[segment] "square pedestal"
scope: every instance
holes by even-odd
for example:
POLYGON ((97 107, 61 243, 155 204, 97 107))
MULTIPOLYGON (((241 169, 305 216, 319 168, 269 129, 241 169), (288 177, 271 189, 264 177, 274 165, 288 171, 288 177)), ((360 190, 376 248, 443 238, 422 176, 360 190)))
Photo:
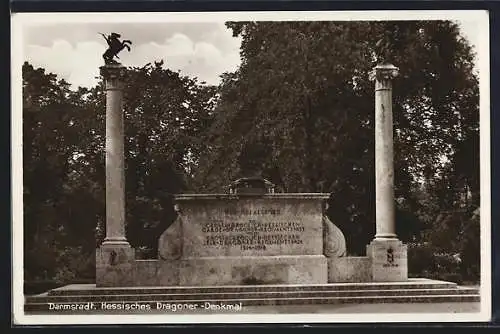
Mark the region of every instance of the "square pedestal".
POLYGON ((309 256, 267 256, 231 257, 186 259, 180 260, 179 275, 179 285, 184 286, 211 286, 234 285, 257 284, 326 284, 328 280, 328 276, 327 258, 322 255, 313 255, 309 256))
POLYGON ((407 254, 407 246, 397 239, 374 239, 367 247, 367 257, 371 259, 371 267, 372 281, 377 282, 386 282, 407 281, 408 277, 407 254))
POLYGON ((96 285, 104 287, 113 287, 134 286, 135 276, 135 251, 127 242, 119 243, 111 243, 104 242, 96 251, 96 285))

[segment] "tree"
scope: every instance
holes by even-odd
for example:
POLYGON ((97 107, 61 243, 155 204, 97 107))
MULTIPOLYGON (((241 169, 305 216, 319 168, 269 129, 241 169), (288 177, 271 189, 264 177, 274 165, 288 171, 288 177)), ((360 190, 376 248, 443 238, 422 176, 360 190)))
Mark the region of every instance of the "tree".
MULTIPOLYGON (((269 149, 263 164, 264 174, 288 192, 331 192, 329 217, 345 232, 350 252, 361 254, 374 235, 374 172, 373 83, 369 81, 368 74, 380 59, 384 44, 391 48, 390 60, 400 68, 400 76, 394 83, 395 163, 396 197, 398 201, 398 230, 408 239, 419 238, 420 218, 410 214, 420 209, 416 195, 422 181, 434 183, 436 179, 455 174, 448 168, 459 152, 460 139, 477 132, 478 97, 477 80, 473 73, 473 55, 470 48, 460 35, 457 25, 446 21, 407 21, 387 23, 373 22, 231 22, 226 25, 242 38, 241 56, 242 64, 236 73, 226 75, 220 88, 221 98, 216 110, 217 114, 208 139, 207 151, 197 173, 197 186, 206 191, 218 190, 241 173, 237 158, 243 148, 254 142, 264 143, 269 149)), ((475 166, 463 171, 472 181, 475 166)))
POLYGON ((196 78, 190 78, 164 68, 162 61, 140 67, 129 69, 124 90, 126 124, 125 128, 127 225, 128 240, 135 246, 149 246, 151 256, 155 256, 156 239, 175 218, 170 195, 183 191, 190 191, 193 170, 204 150, 203 134, 212 122, 214 106, 216 102, 216 88, 199 82, 196 78))
POLYGON ((40 68, 36 69, 28 63, 23 64, 23 153, 24 231, 25 259, 25 276, 29 279, 47 279, 60 276, 61 262, 68 247, 86 245, 77 241, 82 240, 87 241, 87 253, 94 243, 88 244, 88 237, 93 236, 93 228, 88 229, 89 214, 81 216, 75 213, 85 213, 94 212, 92 203, 70 195, 83 190, 72 184, 76 177, 74 173, 80 151, 85 150, 82 146, 83 123, 88 126, 85 117, 88 109, 83 96, 89 92, 85 89, 70 91, 70 85, 65 80, 58 80, 54 74, 46 72, 40 68))
MULTIPOLYGON (((83 278, 92 278, 95 273, 95 247, 104 239, 105 219, 105 92, 102 79, 96 87, 88 89, 79 87, 72 90, 69 84, 55 75, 25 62, 23 69, 23 138, 25 279, 29 281, 43 279, 65 282, 83 278)), ((125 79, 126 187, 127 234, 132 244, 139 248, 143 246, 154 251, 158 236, 174 218, 170 197, 172 193, 189 189, 194 166, 203 150, 202 134, 210 124, 216 99, 215 88, 199 82, 196 78, 188 78, 164 68, 160 61, 140 68, 129 68, 125 79)))

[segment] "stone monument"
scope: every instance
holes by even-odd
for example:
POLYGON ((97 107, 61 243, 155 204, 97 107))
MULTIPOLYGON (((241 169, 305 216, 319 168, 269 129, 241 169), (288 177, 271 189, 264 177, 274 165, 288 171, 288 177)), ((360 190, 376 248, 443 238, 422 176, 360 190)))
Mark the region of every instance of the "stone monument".
MULTIPOLYGON (((225 194, 179 194, 174 197, 177 219, 158 239, 158 258, 150 260, 135 260, 135 252, 125 238, 124 162, 123 141, 124 132, 122 100, 122 84, 126 69, 112 58, 124 48, 124 42, 119 42, 114 34, 115 42, 107 40, 110 47, 104 55, 106 64, 100 68, 106 86, 106 238, 96 254, 96 286, 189 286, 267 284, 322 284, 340 282, 390 282, 407 280, 407 263, 406 246, 398 240, 395 232, 393 178, 392 81, 399 69, 391 65, 378 65, 371 76, 375 80, 376 234, 374 239, 367 247, 367 255, 359 257, 347 256, 344 236, 341 231, 325 214, 330 193, 277 193, 273 184, 256 173, 239 179, 230 184, 225 194)), ((248 158, 252 173, 256 166, 248 158)))
POLYGON ((375 124, 376 234, 367 248, 366 256, 347 256, 345 238, 341 231, 325 214, 330 193, 281 193, 258 172, 265 149, 250 146, 240 158, 244 166, 241 170, 246 175, 229 184, 224 194, 177 194, 174 198, 177 217, 174 223, 165 230, 158 240, 158 255, 156 259, 140 260, 135 258, 135 251, 127 241, 125 232, 124 131, 122 103, 123 78, 126 73, 125 68, 113 59, 130 41, 119 42, 119 33, 105 36, 109 46, 103 56, 106 64, 99 69, 105 81, 106 97, 106 237, 96 252, 96 284, 77 284, 54 289, 39 295, 26 297, 24 311, 47 311, 47 304, 76 302, 80 305, 83 297, 91 304, 99 304, 107 312, 117 305, 139 306, 150 310, 174 303, 240 305, 268 305, 362 303, 469 302, 480 302, 479 288, 459 288, 456 283, 424 279, 407 278, 407 247, 398 239, 395 231, 392 102, 392 81, 398 74, 398 68, 385 64, 376 66, 371 76, 375 81, 375 124))
MULTIPOLYGON (((327 283, 327 258, 323 253, 323 203, 329 194, 284 194, 270 193, 268 189, 258 187, 249 187, 250 182, 256 183, 257 179, 249 179, 243 178, 233 184, 229 194, 201 194, 179 195, 175 197, 175 204, 178 217, 174 224, 159 238, 159 261, 171 262, 168 272, 178 271, 178 280, 169 282, 178 285, 222 285, 327 283)), ((264 179, 261 185, 270 185, 264 179)))

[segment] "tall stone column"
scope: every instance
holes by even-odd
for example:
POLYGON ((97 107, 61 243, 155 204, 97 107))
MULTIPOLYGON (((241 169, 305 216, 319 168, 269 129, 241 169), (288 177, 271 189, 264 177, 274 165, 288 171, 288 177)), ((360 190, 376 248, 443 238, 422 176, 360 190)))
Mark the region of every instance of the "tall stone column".
POLYGON ((135 281, 135 251, 127 241, 125 231, 125 188, 124 165, 124 129, 122 92, 123 88, 123 77, 126 69, 120 64, 108 64, 100 68, 100 72, 105 81, 106 97, 106 217, 106 236, 103 243, 96 253, 96 286, 133 286, 135 281))
POLYGON ((398 74, 398 68, 392 65, 378 65, 374 70, 372 76, 375 80, 375 169, 376 191, 376 239, 396 238, 395 224, 394 189, 393 143, 392 90, 392 81, 398 74))
POLYGON ((395 224, 394 188, 393 141, 392 93, 392 81, 398 76, 398 68, 391 64, 377 65, 370 76, 375 82, 375 164, 376 196, 376 231, 375 238, 367 248, 367 254, 372 260, 372 280, 377 281, 402 281, 407 280, 407 248, 397 238, 395 224))
POLYGON ((124 129, 122 97, 123 83, 123 76, 125 72, 125 68, 119 64, 115 65, 114 64, 101 67, 101 74, 105 80, 106 98, 106 196, 106 234, 105 243, 122 244, 127 244, 125 233, 125 188, 124 165, 124 129))

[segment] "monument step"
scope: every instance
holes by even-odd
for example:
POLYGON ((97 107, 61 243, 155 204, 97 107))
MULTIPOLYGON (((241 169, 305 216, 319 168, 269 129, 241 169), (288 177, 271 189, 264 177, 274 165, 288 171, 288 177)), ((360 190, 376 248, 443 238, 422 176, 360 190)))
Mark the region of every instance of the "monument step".
MULTIPOLYGON (((242 307, 249 306, 296 305, 331 304, 351 304, 355 303, 359 304, 370 303, 433 303, 466 302, 480 302, 480 297, 476 294, 463 294, 459 295, 425 295, 389 296, 361 296, 339 297, 310 297, 304 298, 300 297, 296 298, 285 297, 273 298, 224 299, 216 300, 217 299, 176 300, 174 304, 196 305, 196 309, 203 309, 205 305, 242 305, 242 307)), ((92 305, 94 311, 101 313, 103 311, 116 311, 125 307, 125 303, 121 302, 94 302, 92 305)), ((127 302, 129 306, 136 303, 140 305, 149 305, 150 309, 160 311, 162 306, 165 308, 170 307, 172 303, 169 301, 162 302, 145 299, 138 299, 133 301, 127 302)), ((49 311, 50 304, 43 302, 25 304, 25 312, 34 312, 49 311)), ((66 310, 63 306, 56 311, 59 312, 67 312, 73 314, 78 313, 78 310, 72 310, 68 306, 66 310)), ((88 310, 82 310, 81 313, 88 313, 88 310)), ((78 305, 85 304, 80 302, 78 305)))
POLYGON ((204 286, 160 287, 121 287, 117 288, 97 287, 93 284, 77 284, 69 285, 49 291, 49 295, 53 296, 64 295, 95 295, 152 294, 168 294, 175 293, 182 294, 205 293, 216 292, 220 293, 225 292, 265 292, 274 291, 278 292, 295 291, 317 291, 370 290, 393 289, 448 289, 457 287, 456 283, 441 281, 422 279, 411 279, 405 282, 383 282, 349 283, 314 284, 308 285, 304 284, 296 285, 245 285, 229 286, 204 286))
POLYGON ((472 288, 442 288, 438 289, 398 289, 364 290, 336 290, 314 291, 253 291, 231 292, 209 292, 205 293, 191 292, 186 293, 146 294, 128 293, 120 295, 116 294, 103 294, 81 295, 77 294, 69 295, 52 295, 48 294, 26 297, 26 303, 40 303, 87 302, 112 302, 121 301, 125 302, 132 301, 142 298, 153 301, 199 300, 206 300, 215 299, 219 300, 232 299, 266 299, 279 297, 294 298, 340 297, 377 296, 438 295, 469 295, 478 294, 478 289, 472 288))

